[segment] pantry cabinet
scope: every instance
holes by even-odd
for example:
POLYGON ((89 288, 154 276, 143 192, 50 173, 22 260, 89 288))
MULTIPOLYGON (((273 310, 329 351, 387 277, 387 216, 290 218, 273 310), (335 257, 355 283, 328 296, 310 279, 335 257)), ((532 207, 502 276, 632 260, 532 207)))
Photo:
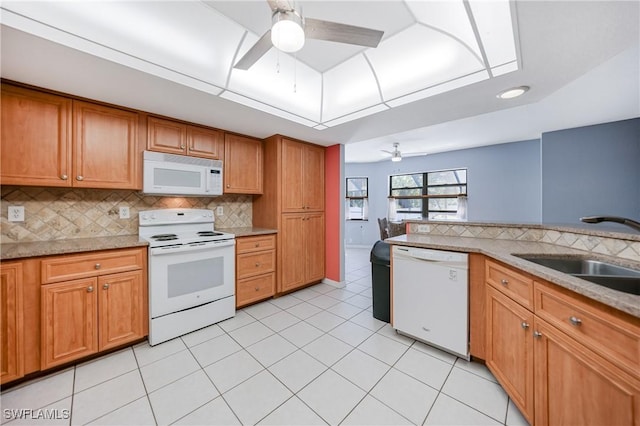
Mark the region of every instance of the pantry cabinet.
POLYGON ((146 275, 146 250, 142 248, 104 251, 46 258, 41 261, 42 286, 41 291, 41 369, 46 369, 143 338, 148 330, 146 275))
POLYGON ((1 172, 2 184, 67 187, 141 189, 141 155, 139 113, 78 100, 2 83, 2 167, 1 172))
POLYGON ((223 171, 224 193, 243 194, 263 194, 263 144, 261 140, 235 134, 225 133, 225 140, 224 167, 223 171))
POLYGON ((276 258, 276 235, 261 235, 257 236, 240 237, 236 238, 236 307, 241 307, 271 297, 275 294, 276 258))
POLYGON ((564 424, 599 425, 605 424, 628 425, 640 425, 640 320, 577 294, 519 271, 500 263, 486 259, 486 364, 528 421, 535 425, 564 424))
POLYGON ((8 262, 0 264, 0 333, 1 337, 0 362, 0 383, 5 383, 19 378, 24 375, 24 361, 23 296, 22 264, 18 262, 8 262))
POLYGON ((285 166, 282 171, 282 179, 283 185, 287 190, 283 191, 282 206, 283 212, 318 211, 324 210, 324 148, 283 138, 282 143, 282 161, 285 166))
POLYGON ((224 150, 224 136, 221 130, 192 125, 181 122, 149 116, 147 120, 147 149, 153 151, 212 159, 222 159, 224 150))
POLYGON ((264 195, 255 198, 253 208, 254 226, 273 228, 277 230, 277 293, 285 293, 321 281, 325 274, 325 224, 324 201, 324 148, 277 135, 264 140, 265 163, 265 180, 264 195))

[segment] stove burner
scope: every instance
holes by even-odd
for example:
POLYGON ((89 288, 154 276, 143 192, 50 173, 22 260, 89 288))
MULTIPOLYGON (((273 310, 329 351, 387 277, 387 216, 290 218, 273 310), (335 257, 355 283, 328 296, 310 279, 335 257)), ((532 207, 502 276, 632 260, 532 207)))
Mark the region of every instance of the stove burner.
POLYGON ((152 236, 150 238, 156 241, 164 241, 177 240, 178 238, 176 234, 160 234, 152 236))
POLYGON ((214 236, 223 235, 223 234, 218 232, 212 231, 199 231, 201 232, 197 232, 198 236, 214 236))

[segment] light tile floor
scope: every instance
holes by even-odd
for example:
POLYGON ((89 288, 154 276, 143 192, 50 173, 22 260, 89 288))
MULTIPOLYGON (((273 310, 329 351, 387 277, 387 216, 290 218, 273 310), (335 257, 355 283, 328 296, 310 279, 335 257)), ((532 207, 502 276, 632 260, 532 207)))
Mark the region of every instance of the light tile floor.
POLYGON ((239 310, 234 318, 153 347, 143 343, 8 390, 1 395, 2 424, 18 425, 77 424, 113 425, 228 425, 239 424, 298 425, 332 424, 357 425, 449 424, 462 425, 522 425, 526 422, 487 369, 479 363, 469 362, 396 333, 388 324, 373 318, 369 249, 346 249, 346 288, 339 289, 323 284, 239 310), (22 408, 23 419, 11 419, 22 408))

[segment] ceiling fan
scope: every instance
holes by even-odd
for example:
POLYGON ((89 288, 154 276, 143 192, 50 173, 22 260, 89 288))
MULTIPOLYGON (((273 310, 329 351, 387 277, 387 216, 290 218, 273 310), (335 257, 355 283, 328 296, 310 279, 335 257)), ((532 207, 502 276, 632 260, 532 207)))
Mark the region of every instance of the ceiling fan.
MULTIPOLYGON (((400 143, 397 142, 393 143, 393 151, 383 150, 380 151, 390 154, 391 154, 391 161, 395 162, 399 162, 402 161, 403 156, 400 150, 399 149, 399 144, 400 143)), ((405 157, 422 156, 428 154, 425 152, 417 152, 415 153, 405 154, 405 157)))
POLYGON ((296 52, 303 47, 305 38, 323 40, 369 47, 377 47, 384 33, 383 31, 310 18, 303 18, 294 5, 292 0, 267 0, 272 12, 272 26, 249 50, 233 67, 238 69, 247 70, 263 56, 273 46, 285 52, 296 52))

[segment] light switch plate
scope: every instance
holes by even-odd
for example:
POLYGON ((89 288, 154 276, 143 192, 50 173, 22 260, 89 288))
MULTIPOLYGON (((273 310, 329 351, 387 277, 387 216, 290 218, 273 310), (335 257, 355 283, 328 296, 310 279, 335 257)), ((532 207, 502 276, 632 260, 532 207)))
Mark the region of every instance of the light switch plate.
POLYGON ((224 215, 224 211, 223 206, 218 206, 216 209, 216 216, 222 216, 224 215))
POLYGON ((24 222, 25 219, 24 206, 9 206, 8 209, 8 221, 11 222, 24 222))
POLYGON ((119 218, 122 219, 126 219, 130 218, 130 211, 128 206, 123 206, 119 207, 119 218))

